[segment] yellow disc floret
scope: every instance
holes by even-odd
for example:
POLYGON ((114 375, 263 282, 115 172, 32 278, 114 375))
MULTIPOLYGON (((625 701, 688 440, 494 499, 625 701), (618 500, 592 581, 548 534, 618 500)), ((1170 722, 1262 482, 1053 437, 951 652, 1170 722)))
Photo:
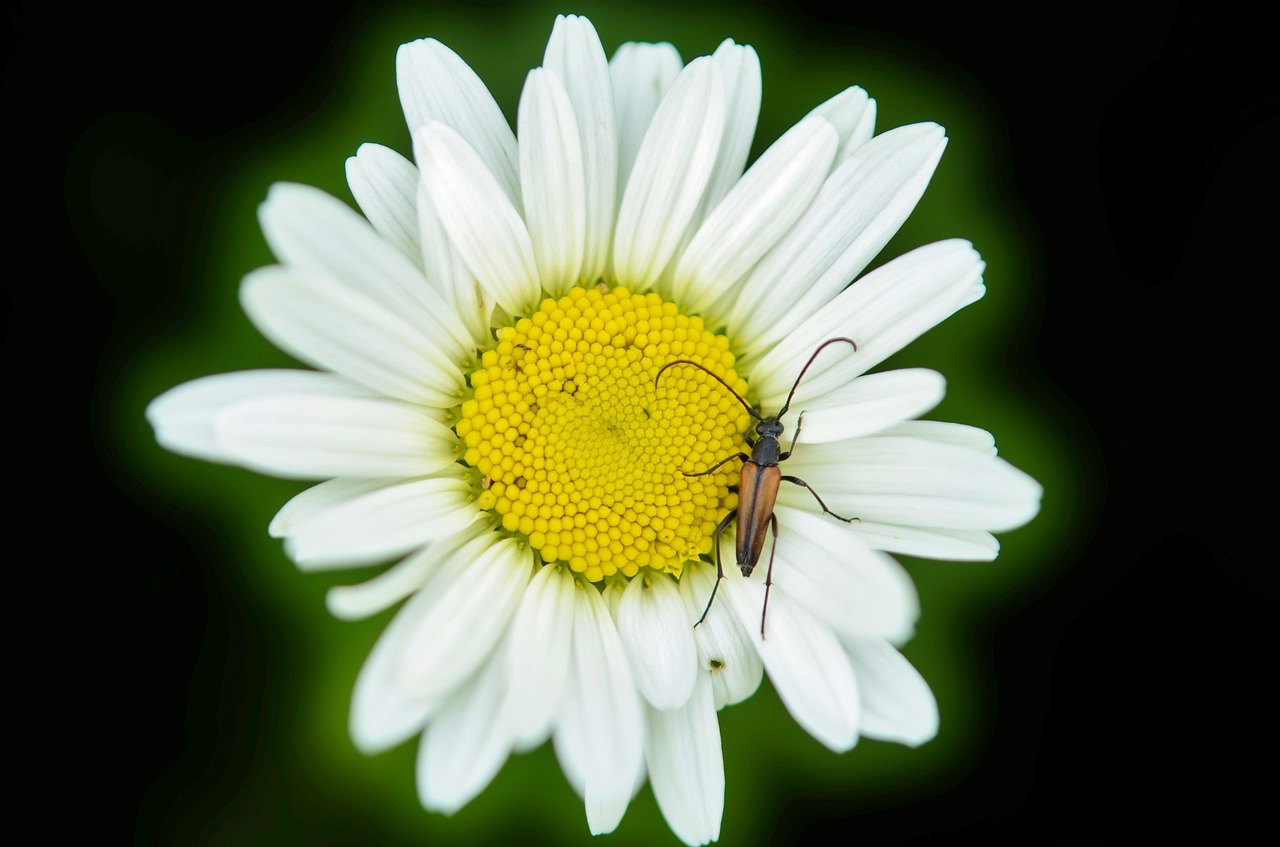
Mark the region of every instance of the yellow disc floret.
POLYGON ((684 364, 668 368, 654 387, 659 368, 677 358, 695 361, 743 394, 747 387, 735 372, 727 338, 707 331, 700 318, 687 316, 656 294, 640 295, 603 287, 574 289, 558 300, 546 300, 535 314, 497 332, 497 348, 484 352, 470 380, 475 397, 463 404, 456 430, 466 445, 465 461, 480 471, 487 485, 480 498, 480 507, 497 511, 506 530, 526 536, 545 562, 562 561, 594 582, 616 573, 633 576, 644 566, 679 575, 685 562, 710 552, 715 526, 735 505, 740 462, 728 462, 710 473, 702 473, 744 449, 743 435, 751 421, 743 406, 705 371, 684 364))

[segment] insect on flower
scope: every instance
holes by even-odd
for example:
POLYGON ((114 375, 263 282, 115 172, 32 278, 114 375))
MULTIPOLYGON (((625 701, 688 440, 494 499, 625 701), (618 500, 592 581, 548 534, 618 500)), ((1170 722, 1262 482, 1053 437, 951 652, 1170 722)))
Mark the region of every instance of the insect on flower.
POLYGON ((828 340, 819 345, 799 373, 781 409, 775 415, 763 416, 755 409, 722 378, 699 363, 688 359, 677 359, 663 365, 655 376, 655 388, 663 372, 676 365, 687 364, 699 368, 725 386, 758 422, 755 427, 757 439, 746 436, 751 455, 741 452, 727 457, 706 470, 694 473, 682 472, 686 476, 702 476, 711 473, 734 459, 742 460, 738 507, 728 513, 715 529, 714 542, 717 571, 717 581, 702 615, 694 626, 701 624, 708 614, 724 574, 721 560, 720 537, 731 520, 738 516, 736 559, 743 577, 749 577, 759 562, 768 526, 773 528, 773 542, 766 573, 765 594, 761 618, 761 636, 764 637, 769 591, 772 581, 772 569, 778 534, 777 520, 774 509, 780 481, 784 480, 806 488, 814 496, 824 513, 848 523, 856 522, 859 518, 846 518, 830 510, 817 492, 801 478, 781 474, 779 464, 791 456, 801 431, 804 413, 800 414, 790 448, 781 453, 779 438, 785 431, 781 419, 786 415, 801 380, 823 349, 834 343, 845 342, 857 350, 857 344, 849 338, 837 337, 828 340))

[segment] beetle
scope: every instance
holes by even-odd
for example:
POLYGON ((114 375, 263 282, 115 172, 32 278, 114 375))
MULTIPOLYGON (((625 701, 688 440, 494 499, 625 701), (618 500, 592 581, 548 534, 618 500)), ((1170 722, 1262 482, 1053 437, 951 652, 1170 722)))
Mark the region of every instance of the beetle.
POLYGON ((698 362, 686 359, 677 359, 664 364, 655 376, 655 389, 663 372, 676 365, 685 364, 699 368, 722 384, 747 410, 756 421, 756 439, 746 436, 751 455, 741 452, 725 458, 706 470, 695 473, 681 472, 686 476, 700 476, 710 474, 728 462, 739 459, 743 462, 740 479, 738 507, 728 513, 716 528, 714 537, 717 581, 702 615, 693 627, 700 625, 708 614, 724 574, 721 560, 720 537, 731 520, 738 518, 736 549, 737 565, 744 577, 749 577, 759 562, 767 530, 772 527, 773 543, 766 573, 765 594, 761 620, 761 636, 763 640, 774 555, 778 536, 777 520, 774 509, 780 482, 784 480, 803 487, 814 496, 824 513, 848 523, 857 522, 859 518, 845 518, 830 510, 817 492, 801 478, 782 474, 779 465, 791 456, 800 435, 804 412, 800 414, 790 448, 781 452, 779 439, 785 430, 781 420, 786 415, 798 386, 809 368, 824 349, 834 343, 848 343, 857 351, 857 344, 848 337, 830 338, 817 347, 798 375, 781 409, 775 415, 763 416, 719 376, 698 362))

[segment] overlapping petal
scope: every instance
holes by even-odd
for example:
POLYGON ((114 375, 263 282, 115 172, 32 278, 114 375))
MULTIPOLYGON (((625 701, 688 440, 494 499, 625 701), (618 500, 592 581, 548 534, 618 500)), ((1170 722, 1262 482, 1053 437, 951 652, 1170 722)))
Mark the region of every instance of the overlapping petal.
POLYGON ((574 593, 574 616, 572 646, 572 667, 564 704, 553 737, 555 750, 567 778, 585 802, 588 825, 593 835, 612 832, 622 820, 643 766, 644 727, 641 703, 617 632, 603 599, 593 587, 578 584, 574 593))
POLYGON ((653 285, 672 258, 693 221, 716 163, 725 123, 725 92, 719 69, 706 57, 692 61, 676 78, 650 122, 622 197, 614 243, 614 264, 616 276, 641 290, 653 285))

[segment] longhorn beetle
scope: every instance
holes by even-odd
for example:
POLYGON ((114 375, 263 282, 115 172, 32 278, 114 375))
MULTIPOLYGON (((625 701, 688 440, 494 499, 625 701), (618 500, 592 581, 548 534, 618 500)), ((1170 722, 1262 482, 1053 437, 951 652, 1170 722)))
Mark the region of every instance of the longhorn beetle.
POLYGON ((773 543, 766 575, 766 586, 761 622, 761 635, 763 639, 773 561, 778 532, 774 507, 780 481, 785 480, 808 489, 824 512, 850 524, 859 518, 844 518, 829 509, 815 490, 799 477, 782 475, 778 464, 790 457, 800 434, 804 412, 800 414, 790 450, 781 453, 779 438, 785 431, 781 419, 788 411, 793 397, 803 377, 822 350, 834 343, 845 342, 857 350, 857 344, 849 338, 837 337, 823 342, 814 352, 801 370, 782 407, 775 415, 764 417, 757 411, 722 378, 699 363, 691 360, 679 359, 664 364, 655 376, 655 389, 663 372, 676 365, 687 364, 699 368, 725 386, 758 422, 754 428, 758 437, 753 441, 748 434, 745 438, 752 451, 750 455, 741 452, 725 458, 705 471, 694 473, 681 472, 686 476, 706 476, 733 459, 742 459, 738 508, 729 512, 716 528, 714 537, 717 581, 702 615, 694 625, 698 626, 706 618, 724 575, 721 561, 720 536, 736 515, 739 519, 736 546, 737 564, 744 577, 749 577, 759 561, 768 525, 773 529, 773 543))

